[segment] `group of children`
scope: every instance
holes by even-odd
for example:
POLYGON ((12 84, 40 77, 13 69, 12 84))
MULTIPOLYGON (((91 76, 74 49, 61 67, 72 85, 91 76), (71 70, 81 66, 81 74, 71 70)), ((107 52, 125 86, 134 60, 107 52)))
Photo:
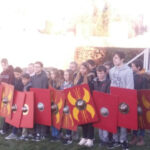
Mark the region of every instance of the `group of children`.
MULTIPOLYGON (((96 66, 96 63, 92 60, 88 60, 84 62, 79 66, 76 62, 71 62, 69 67, 70 68, 64 71, 53 68, 49 70, 44 70, 43 64, 40 62, 30 63, 26 71, 24 71, 18 67, 14 68, 8 64, 7 59, 2 59, 1 63, 3 70, 0 76, 0 82, 5 82, 14 85, 15 89, 19 91, 29 91, 31 87, 34 88, 41 88, 46 89, 50 86, 58 90, 62 90, 76 85, 87 84, 89 85, 91 92, 95 90, 100 92, 109 93, 110 89, 110 86, 131 89, 135 89, 139 90, 148 88, 147 81, 143 74, 143 68, 142 63, 139 59, 132 63, 130 68, 128 65, 124 64, 125 56, 124 52, 120 51, 115 51, 113 58, 112 63, 108 61, 101 65, 96 66)), ((70 130, 65 130, 65 135, 63 129, 59 130, 52 126, 52 127, 36 124, 35 123, 34 129, 20 129, 13 127, 6 123, 3 118, 3 123, 0 132, 1 135, 5 135, 11 133, 4 138, 8 140, 12 139, 29 140, 30 137, 34 141, 40 141, 45 139, 49 137, 51 129, 51 142, 58 141, 62 140, 65 145, 71 144, 73 139, 77 140, 79 135, 78 132, 73 132, 70 130), (21 133, 20 137, 17 136, 21 133)), ((139 146, 144 145, 144 130, 132 131, 132 138, 130 142, 128 142, 127 135, 127 128, 119 127, 116 134, 110 134, 108 131, 99 129, 100 146, 106 146, 108 149, 112 149, 121 146, 123 150, 129 150, 129 144, 139 146)), ((82 137, 77 145, 91 147, 94 145, 94 128, 91 122, 90 124, 81 125, 82 131, 82 137)))

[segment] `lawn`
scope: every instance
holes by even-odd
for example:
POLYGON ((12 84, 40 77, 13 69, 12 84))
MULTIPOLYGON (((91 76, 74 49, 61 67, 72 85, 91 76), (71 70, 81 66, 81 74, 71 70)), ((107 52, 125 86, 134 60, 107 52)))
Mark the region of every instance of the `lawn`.
MULTIPOLYGON (((105 150, 108 148, 100 148, 98 143, 99 141, 97 131, 96 132, 96 138, 95 143, 93 148, 91 148, 81 147, 77 146, 77 142, 73 142, 71 145, 67 146, 63 145, 61 142, 57 142, 53 143, 49 141, 51 140, 47 140, 40 142, 35 142, 29 141, 27 142, 23 141, 19 141, 11 140, 7 141, 3 138, 5 137, 0 136, 0 150, 71 150, 89 150, 87 149, 96 150, 105 150)), ((129 148, 132 150, 150 150, 150 133, 147 132, 145 137, 146 145, 142 147, 136 147, 136 146, 129 148)), ((119 150, 121 148, 119 148, 115 150, 119 150)), ((129 136, 130 138, 130 135, 129 136)))

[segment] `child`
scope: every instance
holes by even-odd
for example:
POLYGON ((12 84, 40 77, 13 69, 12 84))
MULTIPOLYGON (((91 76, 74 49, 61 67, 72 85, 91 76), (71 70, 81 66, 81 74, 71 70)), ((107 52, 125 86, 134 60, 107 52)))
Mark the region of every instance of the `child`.
MULTIPOLYGON (((107 71, 105 67, 103 66, 98 66, 96 69, 97 75, 97 79, 96 77, 93 81, 93 90, 100 91, 105 93, 109 93, 110 89, 110 81, 107 77, 107 71)), ((105 130, 99 129, 99 135, 101 143, 99 144, 102 146, 107 146, 107 145, 109 141, 109 132, 105 130)))
MULTIPOLYGON (((64 73, 64 80, 65 80, 60 88, 62 90, 69 88, 73 86, 73 81, 72 83, 73 79, 73 72, 72 71, 68 69, 68 71, 67 69, 64 73)), ((63 142, 65 145, 68 145, 72 143, 72 139, 71 134, 72 134, 71 130, 66 130, 66 133, 65 138, 63 142)))
MULTIPOLYGON (((94 133, 94 129, 92 125, 92 123, 88 123, 90 124, 86 124, 81 126, 82 128, 82 132, 83 136, 78 144, 78 145, 82 146, 80 145, 84 145, 88 147, 92 147, 93 145, 94 133)), ((88 77, 89 69, 88 64, 86 63, 82 63, 79 70, 78 74, 77 74, 75 79, 74 81, 74 85, 88 84, 91 85, 90 82, 92 82, 88 79, 91 79, 89 75, 88 77)))
MULTIPOLYGON (((22 82, 24 86, 23 91, 29 91, 32 85, 31 86, 30 75, 26 73, 22 75, 22 82)), ((26 140, 27 142, 28 138, 28 129, 27 128, 23 128, 22 130, 22 134, 19 139, 22 140, 26 140)))
MULTIPOLYGON (((132 69, 134 73, 134 87, 136 90, 147 89, 147 83, 146 78, 143 77, 140 73, 143 68, 143 63, 139 60, 134 61, 131 65, 132 69)), ((145 130, 140 129, 137 131, 133 131, 133 136, 131 141, 130 142, 131 145, 137 144, 135 145, 139 146, 143 146, 145 144, 144 140, 145 130)))
MULTIPOLYGON (((133 71, 128 66, 124 64, 125 55, 124 52, 120 51, 116 51, 113 58, 114 67, 110 70, 110 74, 111 86, 116 87, 131 89, 135 89, 134 88, 133 71)), ((121 143, 121 145, 123 150, 128 150, 127 132, 127 129, 122 127, 120 127, 117 133, 118 134, 113 134, 113 141, 110 145, 109 148, 111 149, 120 146, 121 143)))
MULTIPOLYGON (((23 85, 21 79, 22 73, 22 69, 18 67, 17 66, 14 70, 14 75, 15 79, 14 82, 14 86, 15 90, 20 91, 24 90, 23 89, 23 85)), ((12 133, 10 134, 6 137, 4 138, 7 140, 16 139, 17 141, 18 137, 17 136, 18 132, 18 128, 14 127, 12 127, 12 133)))
MULTIPOLYGON (((59 73, 57 69, 53 69, 50 71, 50 75, 49 86, 50 86, 58 90, 59 90, 62 83, 62 79, 60 79, 59 73)), ((53 126, 51 127, 52 137, 51 142, 58 141, 60 140, 60 131, 54 127, 53 126)))

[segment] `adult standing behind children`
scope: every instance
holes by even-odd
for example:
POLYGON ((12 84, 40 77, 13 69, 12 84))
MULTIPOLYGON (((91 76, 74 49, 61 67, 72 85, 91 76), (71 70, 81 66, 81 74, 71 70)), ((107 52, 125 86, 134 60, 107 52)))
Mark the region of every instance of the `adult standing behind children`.
MULTIPOLYGON (((109 76, 110 74, 111 86, 114 87, 125 88, 130 89, 134 89, 134 85, 133 72, 131 68, 125 64, 124 65, 125 55, 123 51, 118 51, 114 53, 113 61, 114 65, 114 66, 110 71, 109 76)), ((129 148, 128 149, 127 133, 127 129, 122 127, 121 126, 118 130, 117 134, 113 134, 113 142, 110 146, 109 148, 112 148, 120 146, 121 143, 121 145, 123 150, 128 150, 129 148)))
MULTIPOLYGON (((43 66, 42 62, 37 61, 36 63, 35 61, 34 68, 35 74, 32 78, 31 80, 32 88, 48 89, 48 79, 46 74, 43 70, 43 66)), ((48 127, 43 125, 36 124, 35 127, 35 136, 33 140, 36 141, 44 140, 47 135, 47 131, 48 127)))

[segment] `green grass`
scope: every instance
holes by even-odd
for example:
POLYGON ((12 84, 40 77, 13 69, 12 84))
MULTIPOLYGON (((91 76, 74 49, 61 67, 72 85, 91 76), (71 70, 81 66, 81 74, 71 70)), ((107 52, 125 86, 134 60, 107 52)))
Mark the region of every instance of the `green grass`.
MULTIPOLYGON (((106 148, 101 148, 99 147, 99 143, 98 134, 96 134, 96 140, 93 148, 79 147, 77 144, 77 142, 72 142, 74 143, 68 146, 63 145, 61 142, 57 142, 53 143, 48 140, 47 140, 40 142, 36 142, 28 141, 29 142, 22 141, 18 141, 12 140, 6 141, 1 135, 0 140, 0 150, 71 150, 91 150, 106 150, 106 148)), ((146 145, 141 147, 137 147, 135 146, 130 148, 130 150, 150 150, 150 134, 149 136, 147 132, 145 137, 146 145)), ((115 150, 119 150, 121 148, 119 148, 115 150)))

